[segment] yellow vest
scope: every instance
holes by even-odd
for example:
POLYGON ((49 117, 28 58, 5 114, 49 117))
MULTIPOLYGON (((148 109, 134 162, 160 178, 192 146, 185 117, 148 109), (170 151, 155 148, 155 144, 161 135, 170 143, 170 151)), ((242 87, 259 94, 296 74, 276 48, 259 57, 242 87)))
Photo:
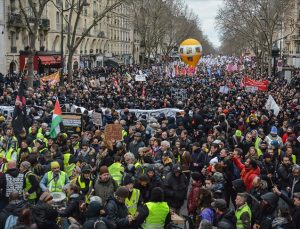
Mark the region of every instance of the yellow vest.
POLYGON ((47 188, 48 188, 50 192, 62 192, 63 190, 64 185, 65 187, 66 176, 65 172, 62 171, 61 170, 58 178, 55 182, 55 179, 53 179, 53 172, 51 171, 50 170, 47 174, 47 181, 48 179, 47 188))
POLYGON ((67 153, 63 155, 63 159, 64 171, 67 175, 69 177, 71 177, 74 169, 75 169, 76 165, 74 163, 70 164, 69 163, 69 162, 71 155, 70 153, 67 153))
POLYGON ((237 221, 236 225, 237 229, 242 229, 244 228, 243 225, 241 218, 241 215, 246 212, 249 214, 250 220, 250 224, 251 222, 252 215, 251 210, 248 205, 247 203, 237 209, 235 214, 237 221))
POLYGON ((121 172, 124 172, 124 168, 120 162, 116 162, 114 163, 108 167, 109 173, 111 176, 117 183, 119 185, 121 184, 122 176, 123 176, 121 172))
POLYGON ((170 211, 168 204, 165 202, 157 202, 159 203, 151 202, 147 202, 146 205, 149 211, 148 217, 146 219, 143 225, 142 226, 143 229, 160 229, 164 228, 164 226, 166 218, 170 211))
MULTIPOLYGON (((36 176, 30 171, 26 173, 25 176, 25 189, 24 189, 27 193, 28 191, 32 186, 29 180, 29 176, 31 176, 29 175, 36 176)), ((29 200, 35 200, 37 198, 37 194, 38 193, 35 192, 31 193, 28 197, 29 200)))
MULTIPOLYGON (((79 186, 81 189, 85 189, 86 187, 86 186, 85 182, 81 182, 81 177, 80 175, 77 179, 79 186)), ((88 205, 90 203, 89 192, 85 195, 85 201, 88 205)), ((93 184, 92 180, 90 178, 89 185, 89 189, 91 189, 93 184)))
POLYGON ((129 214, 133 216, 135 216, 135 215, 137 211, 137 206, 140 196, 140 190, 134 188, 132 192, 131 198, 130 199, 128 198, 125 199, 125 204, 128 209, 129 214))

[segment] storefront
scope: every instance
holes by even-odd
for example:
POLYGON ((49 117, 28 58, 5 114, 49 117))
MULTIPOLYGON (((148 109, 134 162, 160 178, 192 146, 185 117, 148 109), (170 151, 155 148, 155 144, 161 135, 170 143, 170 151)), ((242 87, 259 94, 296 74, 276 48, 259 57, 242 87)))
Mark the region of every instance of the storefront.
MULTIPOLYGON (((33 68, 35 73, 42 74, 49 74, 47 73, 52 72, 56 71, 61 68, 61 57, 59 53, 41 52, 36 52, 36 53, 33 58, 33 68)), ((28 53, 26 52, 22 52, 21 50, 19 58, 19 68, 21 72, 24 69, 28 59, 28 53)))

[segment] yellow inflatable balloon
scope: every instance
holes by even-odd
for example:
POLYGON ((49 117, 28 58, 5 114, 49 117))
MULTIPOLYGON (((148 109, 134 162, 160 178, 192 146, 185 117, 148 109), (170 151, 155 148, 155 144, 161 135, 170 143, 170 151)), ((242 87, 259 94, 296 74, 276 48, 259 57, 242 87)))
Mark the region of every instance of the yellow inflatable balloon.
POLYGON ((202 47, 200 42, 194 39, 186 39, 188 40, 184 40, 180 45, 179 52, 181 58, 183 62, 191 66, 196 67, 201 57, 202 53, 202 47))

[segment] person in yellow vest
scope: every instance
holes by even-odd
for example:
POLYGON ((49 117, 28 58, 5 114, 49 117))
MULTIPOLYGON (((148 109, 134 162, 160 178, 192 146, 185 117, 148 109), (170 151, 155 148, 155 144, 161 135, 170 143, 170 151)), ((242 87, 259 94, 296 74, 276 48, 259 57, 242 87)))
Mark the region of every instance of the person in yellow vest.
POLYGON ((171 220, 170 208, 169 207, 167 203, 168 202, 164 202, 164 191, 159 187, 155 187, 152 191, 150 201, 138 208, 138 214, 136 218, 135 219, 135 223, 145 229, 161 229, 166 228, 169 224, 171 220))
POLYGON ((43 142, 41 139, 36 139, 34 145, 37 149, 38 151, 38 153, 43 154, 48 150, 45 146, 44 140, 43 142))
POLYGON ((0 152, 0 173, 5 173, 7 169, 7 166, 5 157, 3 152, 0 152))
POLYGON ((26 140, 25 139, 21 141, 21 147, 17 149, 18 157, 18 164, 21 164, 22 162, 27 160, 32 151, 32 148, 28 146, 28 144, 26 140))
POLYGON ((8 146, 8 142, 4 139, 3 138, 2 143, 1 152, 3 152, 7 161, 14 160, 14 161, 18 161, 18 153, 14 147, 10 147, 8 146))
POLYGON ((62 171, 61 172, 59 163, 57 161, 53 161, 52 163, 51 161, 51 171, 50 171, 45 174, 40 182, 40 187, 44 193, 46 191, 51 192, 61 192, 66 191, 70 182, 68 177, 65 172, 62 171))
POLYGON ((124 172, 124 168, 121 163, 121 159, 120 156, 116 155, 114 158, 114 163, 108 167, 109 172, 111 176, 117 183, 119 186, 121 183, 122 177, 124 172))
POLYGON ((89 165, 84 165, 81 170, 81 175, 76 178, 75 181, 76 185, 80 188, 80 192, 85 196, 85 201, 88 205, 90 202, 90 197, 93 191, 93 181, 91 177, 92 169, 93 168, 89 165))
POLYGON ((38 196, 37 197, 37 192, 39 187, 39 183, 36 175, 31 171, 30 170, 31 166, 30 162, 26 161, 23 161, 20 166, 20 172, 24 173, 25 181, 24 196, 29 203, 31 204, 35 204, 38 196))
POLYGON ((14 136, 13 132, 13 128, 11 127, 7 127, 6 130, 6 135, 5 135, 0 138, 0 142, 3 142, 5 140, 7 144, 7 150, 11 149, 12 147, 15 151, 17 149, 19 144, 18 143, 18 139, 14 136))
POLYGON ((137 210, 140 205, 141 207, 142 201, 141 195, 139 189, 134 188, 134 180, 132 176, 128 174, 125 174, 122 181, 122 185, 126 187, 129 191, 129 195, 125 200, 125 204, 127 208, 130 215, 134 218, 135 218, 137 214, 137 210))
POLYGON ((75 152, 80 149, 80 136, 77 134, 72 134, 70 138, 72 145, 74 153, 75 152))
POLYGON ((67 175, 70 178, 72 175, 72 173, 76 166, 75 162, 76 162, 74 157, 70 152, 68 149, 65 153, 64 151, 63 158, 63 165, 64 171, 67 175))
POLYGON ((239 229, 250 229, 251 227, 251 223, 252 213, 250 208, 247 203, 247 199, 248 197, 247 193, 238 193, 236 198, 235 201, 237 208, 235 214, 237 222, 236 223, 236 228, 239 229))

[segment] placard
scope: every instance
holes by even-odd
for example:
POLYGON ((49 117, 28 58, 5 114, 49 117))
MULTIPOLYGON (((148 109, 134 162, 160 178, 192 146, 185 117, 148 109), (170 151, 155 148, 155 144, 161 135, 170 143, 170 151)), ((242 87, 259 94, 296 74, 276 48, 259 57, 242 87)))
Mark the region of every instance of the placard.
POLYGON ((140 74, 142 75, 136 75, 135 77, 135 81, 145 82, 146 80, 146 75, 144 74, 140 74))
POLYGON ((65 132, 69 134, 78 134, 80 135, 82 131, 82 116, 81 114, 73 113, 63 113, 62 116, 62 121, 64 133, 65 132))
POLYGON ((117 140, 121 140, 123 139, 122 134, 122 125, 120 124, 108 124, 105 126, 105 130, 104 132, 105 136, 105 140, 110 141, 114 140, 113 139, 117 141, 117 140))
POLYGON ((97 126, 102 126, 102 114, 97 112, 93 112, 92 115, 93 124, 97 126))

